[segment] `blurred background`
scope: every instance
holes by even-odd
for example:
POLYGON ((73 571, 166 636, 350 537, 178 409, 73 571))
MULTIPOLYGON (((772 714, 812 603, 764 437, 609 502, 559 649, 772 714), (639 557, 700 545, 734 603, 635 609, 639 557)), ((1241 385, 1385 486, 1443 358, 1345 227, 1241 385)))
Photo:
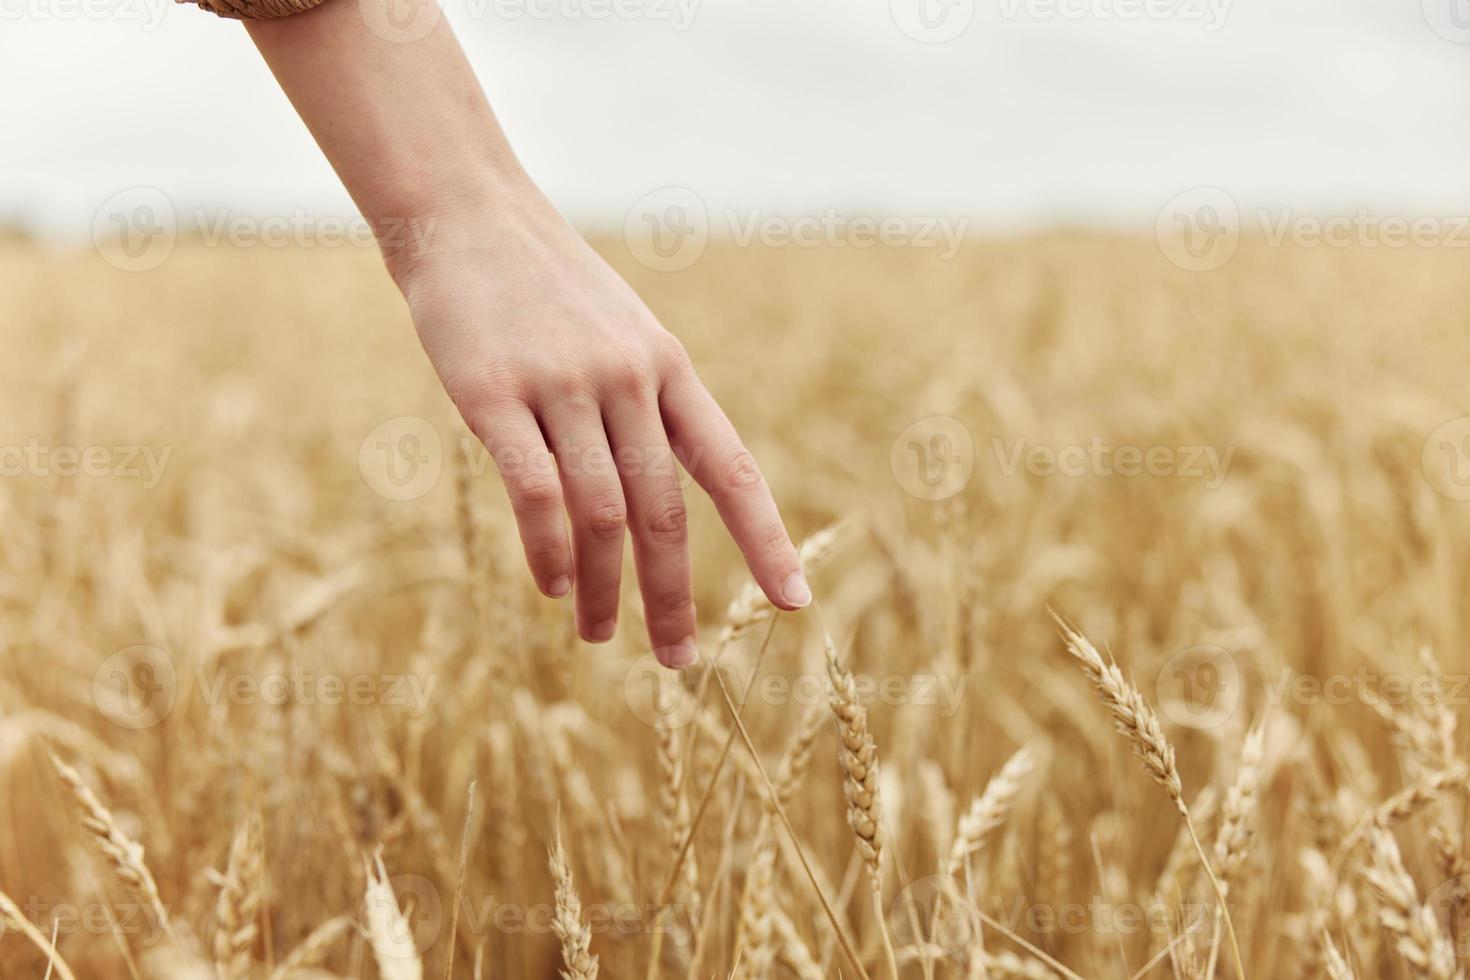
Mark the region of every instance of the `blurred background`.
MULTIPOLYGON (((690 187, 715 211, 732 206, 788 215, 827 208, 874 213, 973 215, 972 233, 1056 226, 1149 228, 1175 194, 1198 185, 1225 188, 1241 205, 1335 214, 1361 207, 1410 214, 1437 213, 1470 205, 1470 17, 1460 18, 1453 0, 882 0, 450 0, 444 5, 522 158, 565 212, 590 231, 619 227, 634 202, 660 186, 690 187)), ((238 25, 165 0, 0 0, 0 81, 14 94, 0 108, 0 222, 58 236, 85 235, 100 205, 118 190, 157 186, 181 209, 227 207, 235 214, 352 214, 350 203, 238 25)))

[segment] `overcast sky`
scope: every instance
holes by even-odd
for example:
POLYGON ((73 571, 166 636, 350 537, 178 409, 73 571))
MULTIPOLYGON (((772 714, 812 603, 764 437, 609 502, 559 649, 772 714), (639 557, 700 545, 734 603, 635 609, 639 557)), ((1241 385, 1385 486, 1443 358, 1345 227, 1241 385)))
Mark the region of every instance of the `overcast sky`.
MULTIPOLYGON (((1087 223, 1150 228, 1164 203, 1187 187, 1221 186, 1238 200, 1321 212, 1366 207, 1403 213, 1470 210, 1470 4, 1462 0, 951 0, 620 0, 622 15, 600 16, 614 0, 451 0, 446 7, 516 147, 556 202, 584 226, 620 227, 631 205, 657 187, 692 188, 709 206, 805 215, 828 208, 869 213, 973 215, 972 230, 1087 223)), ((350 204, 238 25, 160 0, 0 0, 0 220, 65 234, 84 233, 102 201, 139 184, 161 188, 181 207, 222 207, 257 213, 352 213, 350 204)))

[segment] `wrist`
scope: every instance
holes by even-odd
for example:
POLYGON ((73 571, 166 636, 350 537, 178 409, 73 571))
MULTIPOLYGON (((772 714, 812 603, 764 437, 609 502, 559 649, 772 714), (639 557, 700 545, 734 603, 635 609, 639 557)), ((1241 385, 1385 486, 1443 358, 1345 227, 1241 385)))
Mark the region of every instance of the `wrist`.
POLYGON ((476 253, 494 249, 497 243, 508 243, 525 237, 527 230, 561 220, 559 214, 524 173, 517 168, 513 174, 480 175, 469 181, 444 182, 433 194, 406 207, 378 211, 378 216, 369 219, 389 274, 405 295, 426 269, 476 253))

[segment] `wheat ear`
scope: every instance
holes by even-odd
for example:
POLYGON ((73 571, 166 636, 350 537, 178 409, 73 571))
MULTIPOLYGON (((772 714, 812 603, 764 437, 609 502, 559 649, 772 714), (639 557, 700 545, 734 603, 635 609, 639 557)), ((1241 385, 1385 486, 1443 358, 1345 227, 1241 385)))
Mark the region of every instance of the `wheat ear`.
POLYGON ((1022 747, 993 775, 980 795, 974 799, 968 811, 959 819, 944 871, 950 878, 958 878, 969 856, 982 848, 991 834, 1003 825, 1022 787, 1022 782, 1034 765, 1034 754, 1029 747, 1022 747))
POLYGON ((891 978, 897 980, 898 968, 881 901, 882 874, 881 867, 883 843, 877 748, 868 726, 867 710, 858 697, 854 677, 840 662, 830 634, 823 631, 828 676, 830 684, 829 703, 836 720, 839 746, 838 753, 842 770, 847 819, 866 866, 871 887, 875 915, 882 940, 891 978))
POLYGON ((144 848, 121 830, 112 814, 100 801, 76 770, 48 750, 49 755, 61 781, 70 793, 79 812, 81 823, 98 849, 110 864, 116 877, 149 905, 170 939, 175 939, 167 911, 161 899, 154 877, 144 861, 144 848))
POLYGON ((1226 895, 1201 842, 1184 798, 1182 783, 1172 747, 1165 736, 1161 722, 1141 694, 1126 678, 1116 664, 1105 660, 1088 640, 1053 612, 1053 617, 1071 654, 1092 683, 1097 694, 1112 716, 1115 728, 1128 739, 1147 772, 1165 791, 1183 819, 1191 840, 1215 892, 1229 935, 1237 975, 1244 980, 1244 964, 1232 919, 1226 904, 1226 895))
POLYGON ((775 847, 773 841, 761 841, 746 876, 739 911, 739 935, 736 946, 742 969, 735 975, 750 980, 766 980, 770 974, 776 951, 773 916, 775 847))
POLYGON ((422 963, 414 943, 411 926, 402 912, 380 855, 376 855, 366 868, 367 884, 365 898, 368 937, 382 980, 422 980, 422 963))
POLYGON ((1459 977, 1452 945, 1442 931, 1433 911, 1420 903, 1414 882, 1405 869, 1397 844, 1389 831, 1375 827, 1369 834, 1370 860, 1363 875, 1379 897, 1379 920, 1384 929, 1393 935, 1396 949, 1418 976, 1430 980, 1448 980, 1459 977))
POLYGON ((1264 727, 1258 724, 1247 734, 1235 776, 1222 805, 1222 820, 1214 847, 1215 864, 1223 888, 1228 892, 1232 884, 1237 881, 1248 857, 1259 806, 1258 791, 1264 759, 1264 727))
POLYGON ((675 876, 672 896, 675 904, 683 906, 692 922, 697 921, 699 896, 697 855, 692 839, 686 851, 682 844, 691 833, 690 809, 682 790, 685 782, 678 730, 672 727, 656 727, 655 731, 659 777, 659 802, 662 823, 670 842, 670 871, 683 852, 684 859, 675 876))
POLYGON ((555 913, 551 927, 561 943, 564 968, 561 972, 562 980, 595 980, 598 972, 598 958, 590 954, 590 928, 581 921, 581 904, 558 830, 549 854, 549 863, 555 887, 555 913))
POLYGON ((217 974, 224 980, 246 980, 250 975, 252 949, 259 932, 257 919, 263 900, 263 849, 260 826, 256 818, 249 818, 238 830, 231 844, 225 873, 220 882, 220 891, 216 904, 216 929, 213 942, 213 950, 217 974))
POLYGON ((801 980, 824 980, 825 974, 814 958, 810 949, 801 937, 789 916, 781 908, 777 907, 772 911, 772 919, 780 944, 779 957, 789 970, 801 980))

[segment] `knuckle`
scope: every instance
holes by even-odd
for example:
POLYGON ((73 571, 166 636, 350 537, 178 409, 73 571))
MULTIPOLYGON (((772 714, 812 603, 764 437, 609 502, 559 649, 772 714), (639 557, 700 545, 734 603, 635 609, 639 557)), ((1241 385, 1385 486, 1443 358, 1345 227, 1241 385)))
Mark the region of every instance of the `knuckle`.
POLYGON ((558 543, 528 545, 524 546, 525 555, 528 563, 533 569, 537 569, 549 574, 560 572, 566 563, 566 557, 563 547, 558 543))
POLYGON ((720 485, 727 489, 742 491, 746 491, 760 487, 764 480, 755 459, 747 449, 740 448, 722 464, 719 474, 720 485))
POLYGON ((498 444, 500 428, 498 424, 516 404, 513 400, 512 399, 478 400, 472 409, 461 409, 461 416, 476 439, 492 454, 499 448, 498 444))
POLYGON ((677 490, 664 493, 653 502, 645 517, 644 526, 649 538, 662 544, 675 545, 684 543, 687 537, 687 509, 681 494, 677 490))
POLYGON ((595 392, 593 386, 585 375, 577 370, 563 370, 550 372, 541 378, 538 386, 543 398, 550 398, 560 405, 573 405, 595 401, 595 392))
POLYGON ((620 351, 610 354, 601 370, 605 387, 610 391, 624 397, 642 398, 651 393, 653 387, 651 373, 641 357, 632 351, 620 351))
POLYGON ((692 592, 688 581, 654 587, 650 592, 645 594, 645 599, 651 609, 665 613, 674 612, 681 612, 692 605, 692 592))
POLYGON ((581 590, 581 602, 584 610, 592 621, 599 622, 616 614, 620 598, 620 580, 614 576, 599 582, 586 581, 578 583, 581 590))
POLYGON ((684 344, 672 334, 665 333, 659 345, 659 356, 661 365, 664 371, 671 375, 681 374, 691 369, 692 363, 684 344))
POLYGON ((522 473, 511 478, 508 486, 513 505, 518 509, 537 511, 547 510, 560 503, 561 493, 559 485, 547 475, 532 473, 522 473))
POLYGON ((584 524, 589 534, 596 540, 607 542, 620 539, 625 530, 627 522, 626 507, 621 500, 613 501, 609 500, 596 504, 590 508, 585 517, 584 524))

